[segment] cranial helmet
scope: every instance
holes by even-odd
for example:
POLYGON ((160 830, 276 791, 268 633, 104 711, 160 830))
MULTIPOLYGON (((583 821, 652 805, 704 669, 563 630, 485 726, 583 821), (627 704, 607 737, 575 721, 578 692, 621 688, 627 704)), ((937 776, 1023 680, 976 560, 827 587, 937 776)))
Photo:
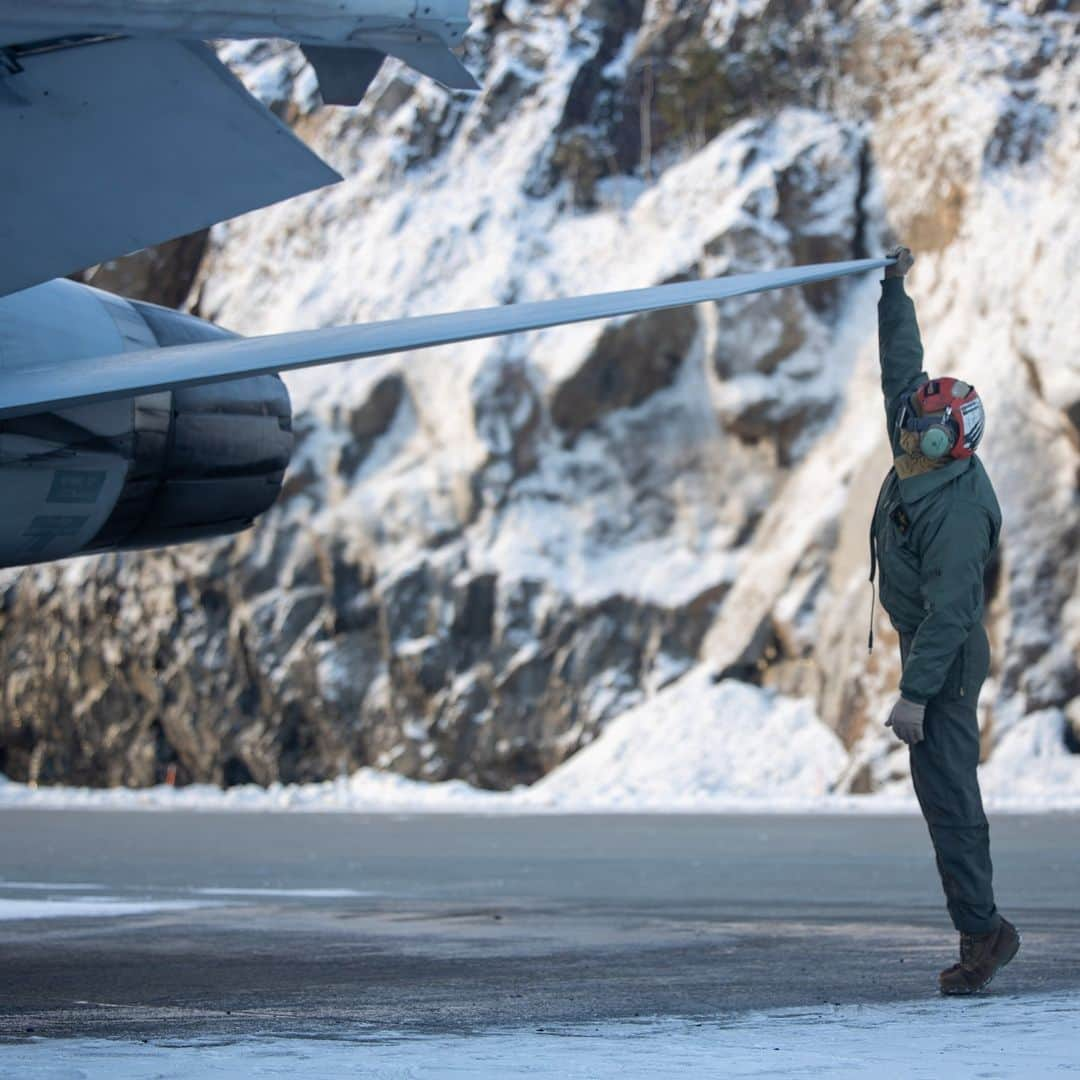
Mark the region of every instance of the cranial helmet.
POLYGON ((981 399, 971 385, 958 379, 946 377, 930 380, 917 388, 903 403, 897 422, 901 430, 911 431, 919 435, 919 447, 925 457, 936 460, 947 456, 957 459, 966 459, 972 455, 980 442, 984 429, 985 415, 981 399))

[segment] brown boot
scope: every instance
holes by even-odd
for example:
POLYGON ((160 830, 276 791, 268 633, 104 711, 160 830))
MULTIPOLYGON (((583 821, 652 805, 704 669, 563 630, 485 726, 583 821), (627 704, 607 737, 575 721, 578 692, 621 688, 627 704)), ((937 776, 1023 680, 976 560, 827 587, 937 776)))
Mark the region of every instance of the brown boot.
POLYGON ((988 986, 998 970, 1010 962, 1019 950, 1021 939, 1015 927, 1002 917, 998 929, 987 935, 960 934, 960 962, 941 972, 939 982, 941 993, 948 995, 963 995, 976 993, 988 986))

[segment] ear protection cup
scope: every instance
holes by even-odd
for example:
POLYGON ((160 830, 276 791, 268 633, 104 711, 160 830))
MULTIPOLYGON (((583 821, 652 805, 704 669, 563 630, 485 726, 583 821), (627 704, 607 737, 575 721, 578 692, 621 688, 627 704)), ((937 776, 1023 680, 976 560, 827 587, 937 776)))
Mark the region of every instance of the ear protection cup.
POLYGON ((918 435, 920 452, 933 461, 949 456, 961 460, 971 456, 981 440, 985 419, 982 403, 972 384, 950 377, 926 381, 907 397, 897 415, 897 431, 905 430, 918 435))
POLYGON ((942 425, 936 425, 920 433, 920 449, 924 456, 931 459, 936 459, 946 456, 951 450, 955 441, 953 435, 942 425))

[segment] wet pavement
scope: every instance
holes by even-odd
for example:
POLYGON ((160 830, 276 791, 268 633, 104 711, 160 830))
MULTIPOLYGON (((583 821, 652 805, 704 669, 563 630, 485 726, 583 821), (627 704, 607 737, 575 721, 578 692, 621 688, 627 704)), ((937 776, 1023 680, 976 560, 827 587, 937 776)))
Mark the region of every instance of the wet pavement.
MULTIPOLYGON (((855 815, 697 816, 426 816, 5 810, 0 816, 0 1035, 175 1037, 272 1033, 315 1036, 472 1031, 490 1027, 666 1017, 711 1017, 748 1010, 935 998, 935 974, 955 952, 924 825, 917 817, 855 815)), ((999 816, 991 822, 999 904, 1025 934, 1022 953, 993 986, 998 995, 1080 989, 1080 861, 1076 854, 1080 815, 999 816)))

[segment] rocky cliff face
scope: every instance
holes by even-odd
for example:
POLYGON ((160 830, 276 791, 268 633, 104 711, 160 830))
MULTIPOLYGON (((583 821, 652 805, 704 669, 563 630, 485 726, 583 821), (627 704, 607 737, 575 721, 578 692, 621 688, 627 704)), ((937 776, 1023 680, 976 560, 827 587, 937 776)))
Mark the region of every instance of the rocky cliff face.
MULTIPOLYGON (((833 284, 292 375, 300 445, 281 502, 251 534, 213 544, 28 570, 4 578, 0 595, 0 770, 19 780, 146 785, 165 776, 226 782, 318 779, 369 764, 425 779, 459 777, 494 788, 535 780, 592 739, 610 719, 698 666, 809 698, 853 753, 845 787, 869 791, 904 770, 876 722, 898 678, 895 642, 878 613, 879 648, 867 659, 866 524, 888 457, 876 380, 874 282, 833 284)), ((127 289, 190 287, 189 307, 242 333, 263 333, 862 256, 902 236, 921 256, 912 281, 932 369, 974 380, 990 412, 984 456, 1007 518, 989 611, 996 666, 984 693, 986 749, 1037 712, 1080 718, 1080 592, 1077 588, 1080 297, 1072 273, 1080 260, 1077 11, 1046 3, 953 4, 655 0, 507 0, 478 5, 469 61, 486 86, 479 98, 456 96, 388 66, 358 110, 316 109, 313 79, 295 52, 260 44, 226 51, 251 86, 348 177, 341 186, 229 223, 151 263, 108 270, 127 289)))

